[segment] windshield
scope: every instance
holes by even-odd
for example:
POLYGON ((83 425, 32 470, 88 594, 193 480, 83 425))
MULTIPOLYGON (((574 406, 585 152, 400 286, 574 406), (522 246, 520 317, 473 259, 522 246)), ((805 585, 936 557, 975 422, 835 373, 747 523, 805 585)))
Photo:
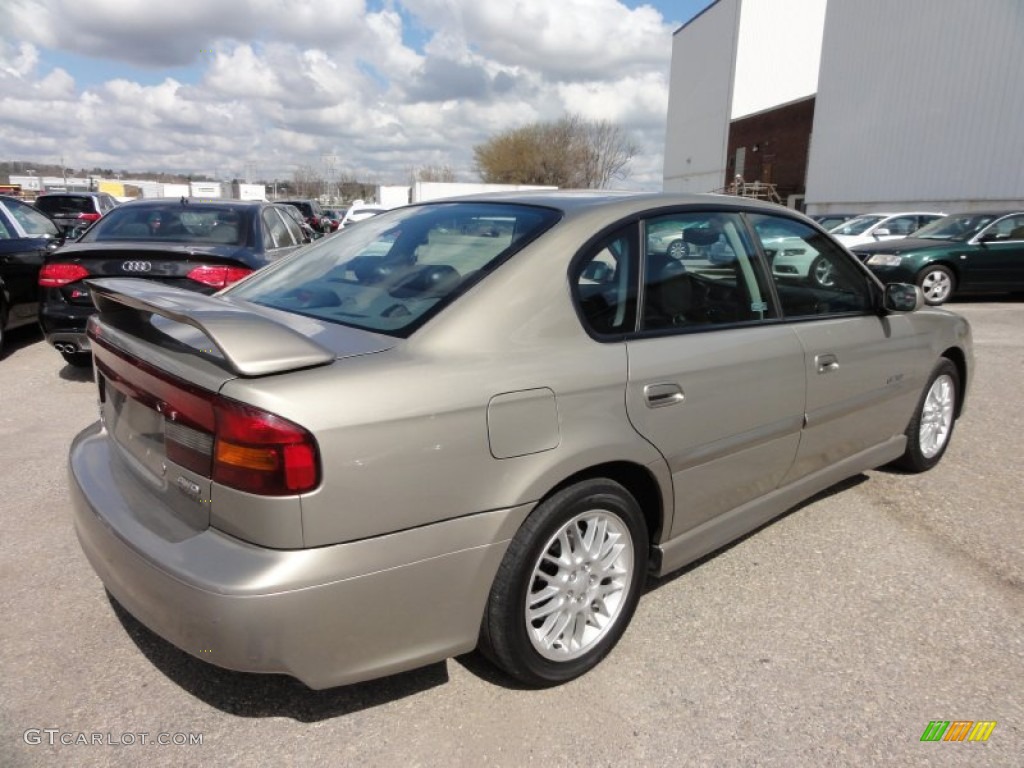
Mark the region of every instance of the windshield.
POLYGON ((837 235, 858 235, 862 234, 868 229, 882 220, 885 217, 876 215, 866 215, 857 217, 846 222, 837 227, 833 228, 830 232, 837 235))
POLYGON ((994 220, 997 216, 990 214, 964 214, 948 216, 934 221, 912 233, 911 237, 918 238, 949 240, 968 240, 994 220))
POLYGON ((402 337, 406 336, 510 255, 553 225, 559 217, 557 211, 521 205, 480 203, 446 203, 403 208, 373 217, 273 265, 227 293, 233 297, 335 323, 402 337))
POLYGON ((247 240, 249 213, 231 206, 213 205, 184 205, 176 201, 163 205, 123 206, 113 209, 88 230, 79 242, 135 241, 180 242, 199 244, 244 245, 247 240))

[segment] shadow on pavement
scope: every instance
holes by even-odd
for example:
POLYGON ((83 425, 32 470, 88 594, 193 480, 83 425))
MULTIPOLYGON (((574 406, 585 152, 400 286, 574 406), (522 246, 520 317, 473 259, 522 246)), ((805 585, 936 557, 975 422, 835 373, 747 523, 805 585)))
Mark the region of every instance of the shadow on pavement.
POLYGON ((5 359, 13 356, 22 350, 42 341, 43 337, 40 327, 36 324, 32 324, 4 331, 3 348, 0 352, 0 359, 5 359))
POLYGON ((372 681, 317 691, 288 676, 236 672, 223 669, 195 658, 162 639, 139 622, 108 593, 108 597, 115 614, 141 652, 167 677, 186 691, 209 705, 229 714, 241 717, 287 717, 302 722, 315 722, 338 717, 388 703, 448 683, 447 666, 442 661, 420 669, 372 681))

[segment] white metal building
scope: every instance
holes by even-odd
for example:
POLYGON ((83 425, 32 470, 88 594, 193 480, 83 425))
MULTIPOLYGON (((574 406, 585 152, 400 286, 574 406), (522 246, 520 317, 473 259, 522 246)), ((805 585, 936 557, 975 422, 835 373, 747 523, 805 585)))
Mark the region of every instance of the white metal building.
POLYGON ((1024 0, 798 0, 719 0, 674 34, 664 173, 665 191, 708 191, 723 187, 740 164, 739 147, 729 153, 730 128, 738 119, 814 95, 813 125, 806 171, 806 208, 811 212, 911 209, 965 210, 971 208, 1024 206, 1024 0))

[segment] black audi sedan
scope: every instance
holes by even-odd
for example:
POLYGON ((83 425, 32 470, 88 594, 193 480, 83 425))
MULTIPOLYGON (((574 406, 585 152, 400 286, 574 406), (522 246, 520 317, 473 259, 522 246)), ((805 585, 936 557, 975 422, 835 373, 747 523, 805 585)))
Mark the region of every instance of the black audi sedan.
POLYGON ((3 353, 4 337, 7 330, 36 323, 38 299, 37 276, 45 258, 63 243, 63 235, 53 220, 23 201, 7 196, 0 196, 0 357, 3 353))
POLYGON ((48 343, 52 344, 72 366, 91 365, 91 347, 85 331, 88 318, 95 310, 86 281, 94 277, 128 276, 155 280, 209 295, 309 242, 308 236, 282 206, 263 202, 180 198, 139 200, 116 207, 94 224, 80 239, 46 258, 39 273, 39 318, 48 343))

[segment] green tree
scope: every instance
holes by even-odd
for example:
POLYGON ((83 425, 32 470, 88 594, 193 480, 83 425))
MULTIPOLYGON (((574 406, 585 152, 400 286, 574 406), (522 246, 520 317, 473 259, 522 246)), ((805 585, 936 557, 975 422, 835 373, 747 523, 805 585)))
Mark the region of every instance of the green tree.
POLYGON ((474 147, 475 166, 484 182, 492 183, 551 185, 566 188, 605 188, 613 181, 628 177, 628 165, 638 150, 622 127, 607 121, 587 120, 577 114, 569 114, 555 121, 534 123, 503 132, 474 147))

